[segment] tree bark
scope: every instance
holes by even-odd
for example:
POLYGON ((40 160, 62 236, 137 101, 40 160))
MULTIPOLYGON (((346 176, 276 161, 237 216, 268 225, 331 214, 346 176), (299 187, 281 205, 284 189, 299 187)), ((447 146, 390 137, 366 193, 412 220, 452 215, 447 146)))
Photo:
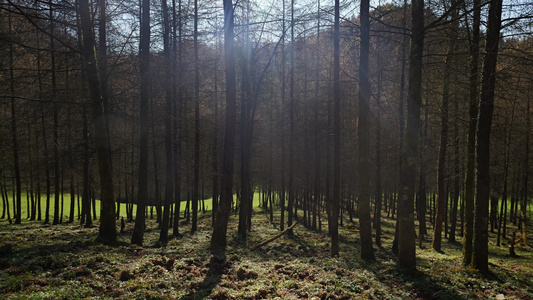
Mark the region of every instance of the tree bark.
POLYGON ((236 83, 234 43, 234 13, 232 0, 223 0, 224 12, 225 20, 224 33, 226 90, 226 121, 223 156, 222 180, 221 184, 222 188, 220 201, 218 209, 216 213, 215 224, 210 244, 212 252, 225 252, 227 236, 227 228, 231 207, 233 200, 233 182, 234 162, 235 140, 236 114, 236 83))
POLYGON ((191 233, 194 233, 197 229, 198 212, 199 190, 200 148, 200 76, 198 50, 198 0, 194 0, 194 31, 193 35, 194 51, 194 103, 194 151, 194 168, 192 205, 192 216, 191 233))
POLYGON ((409 65, 409 77, 407 123, 401 160, 402 168, 401 184, 398 205, 399 239, 398 264, 403 269, 411 270, 416 269, 414 211, 414 194, 416 173, 418 168, 419 135, 420 127, 420 110, 422 95, 422 59, 424 40, 424 0, 413 0, 412 5, 412 30, 411 45, 409 65))
POLYGON ((331 256, 339 256, 339 245, 338 224, 340 205, 340 178, 341 174, 340 161, 340 149, 341 145, 340 128, 341 119, 340 106, 340 37, 340 0, 335 0, 334 28, 333 63, 333 183, 330 215, 329 226, 331 238, 331 256))
POLYGON ((526 136, 524 156, 524 170, 523 189, 520 206, 520 218, 521 240, 522 246, 525 247, 527 246, 527 216, 528 194, 528 189, 529 167, 529 163, 530 135, 531 124, 530 109, 530 98, 528 97, 527 107, 526 122, 526 136))
POLYGON ((470 52, 471 56, 469 86, 469 121, 468 130, 467 153, 467 163, 464 188, 464 225, 463 248, 463 265, 467 266, 471 264, 473 250, 474 218, 475 183, 476 159, 476 133, 478 114, 478 80, 479 58, 479 51, 481 8, 481 0, 474 0, 474 18, 472 28, 472 35, 470 43, 470 52))
MULTIPOLYGON (((456 120, 454 123, 454 174, 454 183, 453 181, 454 188, 452 200, 452 205, 450 213, 450 228, 448 238, 450 242, 455 243, 456 239, 457 218, 459 201, 460 186, 459 182, 460 174, 460 156, 459 144, 460 142, 458 121, 456 120)), ((458 104, 458 99, 454 99, 454 111, 457 116, 460 114, 458 104)))
MULTIPOLYGON (((448 144, 448 127, 449 109, 450 95, 451 75, 453 64, 453 58, 455 50, 456 31, 454 25, 456 17, 454 13, 452 13, 452 22, 448 38, 449 42, 444 69, 441 112, 441 128, 439 152, 437 182, 438 187, 437 212, 432 246, 437 252, 441 252, 442 240, 443 221, 446 215, 447 202, 448 196, 445 187, 447 179, 446 170, 446 155, 448 144)), ((455 1, 451 1, 453 6, 455 6, 455 1)))
MULTIPOLYGON (((358 164, 359 202, 358 208, 360 225, 360 236, 361 258, 365 260, 374 260, 374 253, 372 239, 372 234, 370 208, 370 178, 369 174, 370 164, 369 160, 370 126, 370 122, 369 118, 370 112, 370 89, 369 66, 369 45, 370 37, 369 0, 362 0, 360 6, 360 53, 359 76, 359 110, 358 133, 358 155, 357 160, 358 164)), ((335 102, 335 107, 336 117, 340 119, 340 106, 335 102), (339 106, 339 111, 337 116, 337 106, 339 106)), ((340 136, 340 124, 339 128, 335 127, 335 134, 340 136)), ((336 81, 339 75, 335 74, 336 81)), ((340 168, 340 159, 339 164, 335 166, 340 168)), ((337 85, 336 89, 341 89, 337 85)), ((338 97, 335 101, 339 102, 338 97)), ((337 52, 339 50, 337 45, 337 52)))
POLYGON ((140 88, 140 148, 139 159, 138 190, 136 218, 131 240, 131 244, 135 244, 142 246, 145 227, 145 215, 146 203, 148 195, 147 183, 148 177, 148 157, 149 153, 148 149, 149 137, 149 111, 151 78, 150 73, 150 0, 142 0, 141 5, 141 34, 139 54, 140 66, 140 75, 141 79, 140 88))
POLYGON ((181 49, 182 47, 182 7, 181 9, 182 1, 178 0, 178 14, 176 14, 176 2, 173 0, 173 26, 177 20, 178 31, 176 35, 175 25, 173 28, 173 51, 175 59, 173 59, 173 70, 176 74, 173 78, 173 92, 176 100, 173 105, 173 153, 174 175, 173 179, 174 189, 174 196, 176 204, 174 212, 173 236, 177 237, 180 235, 179 230, 179 224, 181 208, 181 172, 180 168, 181 152, 180 131, 182 126, 180 115, 182 109, 183 97, 182 98, 183 89, 177 82, 177 77, 181 76, 181 70, 183 57, 181 49), (177 68, 174 63, 177 58, 177 68))
POLYGON ((93 107, 93 119, 94 137, 96 145, 96 153, 99 173, 100 177, 101 199, 101 213, 98 240, 108 244, 116 242, 116 222, 114 212, 115 207, 113 185, 113 176, 111 166, 111 160, 109 148, 109 137, 106 128, 107 128, 104 116, 105 112, 100 87, 98 68, 95 50, 95 41, 88 0, 82 0, 79 2, 81 27, 83 34, 83 54, 89 89, 89 96, 92 101, 93 107))
POLYGON ((173 186, 174 182, 172 140, 172 113, 173 101, 172 86, 174 73, 172 69, 170 46, 170 29, 169 14, 167 0, 161 0, 163 19, 163 38, 165 69, 165 142, 165 154, 166 158, 165 171, 165 187, 164 206, 159 241, 164 246, 168 241, 168 232, 170 217, 170 208, 173 201, 173 186))
MULTIPOLYGON (((9 50, 9 62, 10 66, 9 70, 10 78, 10 82, 9 86, 11 99, 10 103, 11 105, 11 128, 13 147, 13 153, 15 177, 15 185, 14 213, 15 224, 21 224, 21 216, 22 212, 21 207, 22 200, 21 199, 21 179, 19 159, 19 147, 17 129, 15 97, 15 89, 14 66, 14 59, 13 48, 12 43, 10 43, 9 50)), ((9 24, 9 28, 10 34, 12 31, 11 14, 9 14, 8 20, 9 24)))
POLYGON ((474 243, 472 263, 474 268, 485 274, 488 273, 488 228, 489 208, 490 186, 489 168, 490 162, 490 139, 492 119, 493 114, 496 77, 496 68, 501 25, 502 0, 490 0, 485 51, 486 50, 484 61, 482 77, 481 93, 479 105, 479 117, 477 135, 477 177, 474 228, 474 243))
POLYGON ((382 151, 381 146, 381 102, 382 80, 382 74, 380 58, 378 53, 378 68, 380 68, 378 75, 378 82, 376 102, 377 106, 376 120, 376 172, 375 195, 375 212, 374 216, 375 238, 375 242, 378 247, 381 247, 381 236, 382 232, 381 223, 381 219, 383 196, 382 186, 381 169, 381 155, 382 151))

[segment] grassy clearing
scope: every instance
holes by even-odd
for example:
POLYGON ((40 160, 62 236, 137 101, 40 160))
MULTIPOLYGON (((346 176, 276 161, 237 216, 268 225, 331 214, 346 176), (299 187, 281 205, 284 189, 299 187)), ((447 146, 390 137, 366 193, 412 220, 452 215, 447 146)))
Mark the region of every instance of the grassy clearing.
MULTIPOLYGON (((486 299, 502 295, 507 299, 533 299, 533 254, 530 249, 517 249, 519 257, 510 258, 506 247, 496 247, 492 234, 490 246, 490 267, 495 275, 486 278, 471 270, 465 270, 461 265, 461 244, 443 243, 443 254, 431 250, 429 239, 424 242, 424 249, 417 249, 419 273, 407 276, 396 268, 395 257, 390 251, 395 220, 384 218, 383 248, 376 249, 377 262, 365 263, 359 259, 358 224, 346 221, 340 229, 340 257, 330 258, 330 241, 324 224, 322 232, 312 231, 299 224, 295 227, 293 237, 284 236, 261 248, 251 251, 248 247, 279 233, 277 222, 271 224, 267 216, 256 207, 253 219, 253 228, 246 242, 236 239, 237 216, 230 218, 228 248, 225 261, 210 255, 208 249, 211 233, 210 214, 200 215, 199 230, 194 235, 189 234, 187 224, 180 224, 184 235, 180 240, 173 240, 164 248, 154 247, 159 235, 156 222, 148 220, 144 248, 128 244, 134 223, 127 223, 126 233, 119 235, 120 245, 112 247, 94 243, 98 227, 84 228, 70 223, 52 226, 26 221, 21 225, 9 225, 4 222, 0 223, 0 244, 12 244, 13 252, 0 258, 0 299, 71 299, 94 298, 140 299, 486 299)), ((274 217, 279 221, 279 210, 274 217)))
MULTIPOLYGON (((73 197, 69 194, 63 194, 63 222, 69 221, 71 200, 73 198, 75 202, 75 220, 78 220, 78 209, 77 194, 73 197)), ((22 203, 21 207, 22 213, 22 221, 28 220, 28 207, 27 194, 22 192, 22 203)), ((206 213, 212 211, 212 197, 199 201, 199 210, 202 210, 202 201, 204 204, 206 213)), ((53 220, 55 203, 55 196, 53 193, 50 199, 50 220, 53 220)), ((41 195, 41 207, 42 219, 44 220, 45 209, 46 205, 46 195, 41 195)), ((126 203, 120 203, 120 216, 126 218, 126 203)), ((13 204, 12 195, 10 194, 8 198, 11 217, 13 217, 13 204)), ((100 214, 100 200, 95 200, 95 207, 98 219, 100 214)), ((253 206, 258 206, 260 202, 259 194, 255 194, 253 206)), ((183 215, 186 209, 186 201, 182 201, 180 207, 180 211, 183 215)), ((150 213, 153 208, 154 219, 156 212, 155 206, 148 206, 147 209, 148 213, 150 213)), ((7 219, 0 219, 0 224, 4 223, 8 223, 7 219)), ((135 217, 137 204, 134 204, 133 215, 135 217)), ((0 210, 0 215, 1 213, 3 206, 0 210)), ((59 210, 61 214, 61 206, 59 210)), ((91 213, 92 211, 92 205, 91 207, 91 213)))

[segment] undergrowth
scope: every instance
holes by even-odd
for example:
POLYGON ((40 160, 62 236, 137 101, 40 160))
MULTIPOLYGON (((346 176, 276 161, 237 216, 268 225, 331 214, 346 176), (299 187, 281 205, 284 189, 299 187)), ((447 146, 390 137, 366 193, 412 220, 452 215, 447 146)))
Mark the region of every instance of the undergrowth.
POLYGON ((533 299, 533 254, 530 249, 517 249, 518 257, 508 257, 508 247, 496 247, 491 236, 490 251, 491 276, 483 276, 461 265, 461 245, 457 243, 443 243, 443 254, 431 250, 429 238, 424 241, 423 249, 417 248, 417 273, 406 274, 397 269, 395 256, 390 252, 395 220, 384 218, 383 247, 376 249, 376 262, 360 261, 358 224, 345 220, 340 229, 340 256, 330 258, 330 240, 324 225, 321 232, 308 229, 301 224, 296 225, 293 236, 284 236, 253 251, 250 247, 279 233, 278 225, 269 222, 268 215, 256 212, 252 218, 253 226, 246 242, 236 238, 237 216, 231 217, 229 227, 228 248, 224 257, 212 256, 208 250, 211 233, 209 214, 200 218, 198 231, 191 235, 187 224, 181 224, 182 237, 172 240, 164 247, 156 247, 159 231, 154 220, 148 220, 143 248, 129 244, 133 223, 127 223, 125 233, 119 235, 120 244, 113 246, 107 246, 96 243, 97 227, 85 228, 75 224, 62 224, 53 226, 27 221, 20 225, 10 225, 4 221, 0 222, 0 245, 11 245, 12 249, 0 257, 0 299, 9 299, 209 299, 490 299, 533 299))

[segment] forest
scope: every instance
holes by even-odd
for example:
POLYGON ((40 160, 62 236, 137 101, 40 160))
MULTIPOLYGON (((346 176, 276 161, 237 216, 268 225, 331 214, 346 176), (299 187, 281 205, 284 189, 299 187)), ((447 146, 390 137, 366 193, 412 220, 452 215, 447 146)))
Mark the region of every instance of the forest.
POLYGON ((0 299, 85 299, 89 298, 160 299, 533 299, 532 188, 530 153, 532 127, 530 101, 533 96, 533 0, 331 0, 192 0, 113 0, 0 0, 0 193, 2 200, 0 223, 0 299))

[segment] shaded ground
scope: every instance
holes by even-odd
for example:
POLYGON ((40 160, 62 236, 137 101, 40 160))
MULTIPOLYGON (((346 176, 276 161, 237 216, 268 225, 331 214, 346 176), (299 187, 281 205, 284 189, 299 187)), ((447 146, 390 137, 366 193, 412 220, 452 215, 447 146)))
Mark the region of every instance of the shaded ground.
MULTIPOLYGON (((181 239, 172 241, 164 248, 153 247, 159 235, 156 222, 148 221, 144 247, 128 245, 133 225, 127 224, 125 233, 119 236, 122 245, 113 247, 96 244, 97 227, 87 229, 71 224, 48 226, 29 221, 17 226, 0 221, 0 245, 11 244, 13 248, 11 254, 0 256, 0 299, 59 299, 104 298, 131 299, 392 299, 493 299, 533 299, 533 252, 517 250, 518 258, 507 257, 508 247, 495 247, 491 241, 490 263, 494 276, 486 278, 461 266, 461 244, 443 243, 444 255, 431 250, 429 238, 424 244, 425 249, 417 249, 419 272, 413 275, 404 275, 396 269, 395 258, 390 251, 392 241, 394 220, 385 219, 384 247, 376 250, 377 263, 366 264, 359 259, 358 225, 345 221, 341 229, 341 255, 337 258, 329 257, 329 240, 324 226, 321 233, 310 230, 299 224, 294 229, 294 237, 284 236, 257 250, 249 250, 249 246, 273 236, 279 232, 264 214, 256 213, 253 219, 253 228, 247 243, 235 240, 237 217, 230 219, 229 246, 225 260, 210 255, 207 249, 211 234, 210 217, 201 218, 198 232, 193 235, 185 234, 181 239)), ((182 232, 189 228, 182 226, 182 232)))

